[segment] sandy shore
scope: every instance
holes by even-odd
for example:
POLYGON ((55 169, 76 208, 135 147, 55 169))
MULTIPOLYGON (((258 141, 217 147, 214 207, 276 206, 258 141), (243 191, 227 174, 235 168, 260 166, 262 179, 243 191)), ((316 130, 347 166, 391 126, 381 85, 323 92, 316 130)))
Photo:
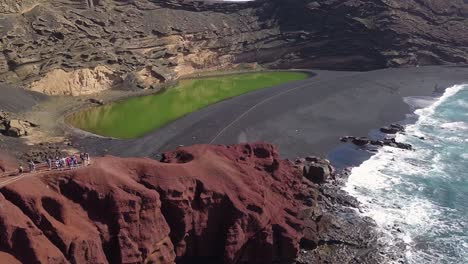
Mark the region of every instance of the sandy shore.
POLYGON ((34 92, 25 90, 0 83, 0 110, 4 110, 10 112, 19 112, 26 111, 30 109, 37 104, 45 100, 47 96, 34 92))
POLYGON ((338 137, 345 135, 366 135, 371 129, 402 120, 410 110, 402 98, 409 96, 435 96, 449 86, 468 82, 468 67, 459 66, 429 67, 386 69, 367 72, 351 72, 313 71, 318 75, 313 78, 254 92, 221 102, 184 117, 168 125, 141 138, 130 140, 104 139, 74 133, 73 140, 77 146, 98 155, 109 154, 123 156, 147 156, 154 157, 161 152, 175 148, 180 145, 186 145, 210 143, 219 144, 231 144, 243 142, 268 141, 278 145, 284 156, 291 158, 313 154, 323 156, 340 144, 338 137))

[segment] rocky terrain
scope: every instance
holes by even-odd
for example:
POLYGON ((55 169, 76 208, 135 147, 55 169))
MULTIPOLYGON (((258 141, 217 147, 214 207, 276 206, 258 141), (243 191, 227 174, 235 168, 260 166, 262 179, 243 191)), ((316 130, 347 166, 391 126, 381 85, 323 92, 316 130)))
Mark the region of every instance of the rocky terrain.
POLYGON ((399 1, 377 0, 319 0, 260 0, 244 3, 222 3, 214 1, 116 0, 4 0, 0 2, 0 80, 51 95, 78 95, 94 93, 118 86, 147 88, 195 72, 259 63, 269 68, 316 68, 365 70, 392 66, 462 63, 468 63, 468 4, 463 0, 417 0, 399 1))
POLYGON ((371 229, 371 223, 359 217, 349 206, 355 204, 354 200, 340 192, 335 182, 333 169, 326 160, 311 157, 294 162, 279 159, 276 147, 260 143, 229 146, 196 145, 164 154, 161 162, 149 159, 107 157, 95 159, 92 166, 68 172, 50 172, 26 178, 0 189, 0 263, 20 263, 132 263, 231 263, 378 263, 376 236, 371 229))

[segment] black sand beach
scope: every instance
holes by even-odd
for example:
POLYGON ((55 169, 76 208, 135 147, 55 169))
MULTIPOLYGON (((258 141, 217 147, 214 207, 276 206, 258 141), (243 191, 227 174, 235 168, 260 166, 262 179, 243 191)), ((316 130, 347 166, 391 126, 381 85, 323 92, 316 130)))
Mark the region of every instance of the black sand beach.
POLYGON ((29 91, 19 88, 12 87, 8 85, 0 83, 0 89, 1 93, 0 100, 0 110, 12 112, 19 112, 28 110, 35 105, 48 97, 44 95, 36 92, 29 91))
POLYGON ((468 82, 468 68, 464 66, 432 66, 408 68, 387 69, 364 72, 313 71, 318 74, 309 79, 254 92, 221 102, 186 116, 168 125, 141 138, 130 140, 124 140, 100 138, 70 131, 73 135, 73 142, 77 148, 83 148, 96 155, 143 156, 155 157, 158 153, 183 145, 211 143, 218 144, 231 144, 243 142, 266 141, 278 145, 283 155, 289 158, 313 154, 323 156, 339 144, 338 137, 346 135, 366 135, 371 129, 404 119, 410 109, 402 99, 408 96, 432 96, 441 93, 444 89, 453 85, 468 82))

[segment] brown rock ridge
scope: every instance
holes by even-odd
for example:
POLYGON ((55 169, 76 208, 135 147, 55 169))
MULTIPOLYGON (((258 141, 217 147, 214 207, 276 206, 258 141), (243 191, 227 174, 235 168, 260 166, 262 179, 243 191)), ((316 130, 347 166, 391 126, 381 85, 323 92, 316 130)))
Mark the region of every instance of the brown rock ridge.
POLYGON ((51 94, 86 94, 103 90, 121 84, 120 78, 124 80, 124 85, 146 87, 199 71, 228 68, 245 63, 259 63, 272 68, 315 68, 365 70, 393 66, 459 63, 468 63, 468 15, 468 3, 463 0, 411 0, 405 1, 367 0, 322 0, 318 1, 298 0, 260 0, 244 3, 222 3, 218 1, 148 0, 52 0, 48 1, 30 0, 15 1, 3 1, 0 5, 0 80, 29 87, 51 94), (106 73, 95 73, 98 66, 107 68, 106 73), (79 79, 79 75, 85 75, 85 81, 79 79), (58 84, 52 82, 60 75, 58 84), (47 89, 51 84, 54 88, 47 89))
POLYGON ((37 177, 27 177, 0 190, 0 263, 13 258, 23 263, 169 263, 198 260, 202 263, 274 263, 292 262, 298 256, 300 245, 305 244, 310 251, 309 255, 302 257, 322 261, 328 258, 342 260, 340 256, 348 259, 353 255, 346 248, 358 247, 360 252, 367 247, 341 242, 339 236, 332 237, 336 231, 349 239, 349 232, 354 229, 340 224, 328 214, 321 203, 330 203, 318 186, 302 177, 303 165, 279 159, 277 150, 270 144, 245 144, 232 146, 218 146, 200 145, 184 148, 165 154, 162 162, 149 159, 106 157, 94 160, 93 166, 73 171, 51 173, 37 177))

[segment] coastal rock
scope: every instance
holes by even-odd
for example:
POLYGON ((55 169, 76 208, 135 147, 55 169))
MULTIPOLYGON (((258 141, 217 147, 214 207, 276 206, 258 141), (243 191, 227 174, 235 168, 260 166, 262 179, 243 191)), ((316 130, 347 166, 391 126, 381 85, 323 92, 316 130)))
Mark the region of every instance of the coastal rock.
POLYGON ((303 165, 303 176, 313 182, 318 184, 322 184, 334 176, 334 169, 328 160, 312 156, 305 158, 305 161, 303 165))
MULTIPOLYGON (((413 146, 412 145, 407 143, 397 142, 395 138, 386 138, 382 140, 372 140, 365 137, 344 136, 346 137, 340 137, 340 141, 346 143, 350 141, 354 144, 361 147, 369 146, 369 145, 381 147, 383 146, 387 146, 408 150, 413 150, 413 146)), ((402 126, 398 127, 395 125, 391 125, 388 129, 392 129, 399 130, 395 133, 404 131, 404 128, 402 126)), ((370 151, 376 151, 376 149, 370 149, 370 151)))
MULTIPOLYGON (((379 252, 368 244, 376 237, 363 236, 371 229, 356 230, 351 228, 344 234, 340 228, 346 227, 335 213, 339 203, 348 204, 349 198, 333 195, 337 192, 324 185, 317 185, 302 177, 302 168, 289 161, 280 159, 276 148, 268 144, 260 143, 229 146, 200 145, 182 148, 164 154, 163 163, 150 159, 106 157, 93 159, 93 166, 66 172, 50 172, 40 177, 29 177, 0 189, 0 229, 4 238, 0 243, 0 261, 14 258, 23 263, 161 263, 213 261, 217 263, 275 263, 293 262, 299 255, 300 244, 307 245, 306 241, 316 241, 317 246, 307 252, 307 257, 343 259, 359 254, 356 249, 379 252), (328 241, 343 241, 341 249, 324 246, 328 241)), ((329 164, 325 160, 308 157, 307 162, 329 164)))
POLYGON ((352 143, 358 146, 364 146, 369 144, 370 142, 370 140, 368 138, 364 137, 360 137, 352 139, 352 143))
POLYGON ((395 138, 385 138, 383 141, 383 142, 385 146, 389 146, 402 149, 411 150, 413 149, 412 145, 407 143, 397 142, 395 138))
POLYGON ((382 133, 391 134, 395 134, 400 132, 404 132, 404 130, 405 130, 403 126, 398 124, 390 124, 392 125, 380 128, 380 130, 382 133))
POLYGON ((380 130, 382 133, 391 134, 395 134, 399 132, 399 130, 395 128, 389 127, 384 127, 380 128, 380 130))

